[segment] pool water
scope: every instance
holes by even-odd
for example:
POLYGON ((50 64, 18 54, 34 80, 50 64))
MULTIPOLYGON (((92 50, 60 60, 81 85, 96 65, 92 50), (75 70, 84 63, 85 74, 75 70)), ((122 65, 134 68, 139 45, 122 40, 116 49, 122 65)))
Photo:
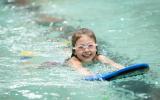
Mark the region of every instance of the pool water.
MULTIPOLYGON (((8 0, 2 0, 0 3, 0 100, 158 100, 160 97, 159 93, 160 91, 160 67, 159 55, 160 53, 160 33, 159 23, 160 11, 159 0, 141 0, 137 1, 133 0, 131 1, 125 0, 98 0, 100 1, 87 0, 30 0, 30 4, 26 5, 20 5, 12 3, 4 3, 8 0), (147 74, 111 81, 103 81, 101 82, 97 81, 91 82, 82 80, 83 77, 75 71, 70 68, 62 64, 71 54, 71 45, 70 40, 71 34, 69 33, 80 27, 86 27, 92 29, 96 34, 101 53, 108 56, 117 62, 125 66, 130 64, 139 63, 148 63, 150 66, 150 70, 147 74), (58 19, 63 19, 65 20, 51 23, 37 22, 37 20, 41 14, 51 16, 58 19), (45 62, 55 62, 53 63, 43 63, 45 62), (23 57, 27 57, 24 60, 23 57)), ((102 64, 96 63, 98 64, 88 64, 89 69, 99 73, 113 70, 115 69, 109 69, 102 64)))

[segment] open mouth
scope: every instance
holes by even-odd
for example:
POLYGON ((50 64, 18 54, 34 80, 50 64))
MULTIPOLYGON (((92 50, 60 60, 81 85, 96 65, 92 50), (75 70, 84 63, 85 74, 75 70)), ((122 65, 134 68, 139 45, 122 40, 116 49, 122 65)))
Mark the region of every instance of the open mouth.
POLYGON ((90 58, 92 55, 92 53, 84 53, 83 52, 82 57, 86 58, 90 58))

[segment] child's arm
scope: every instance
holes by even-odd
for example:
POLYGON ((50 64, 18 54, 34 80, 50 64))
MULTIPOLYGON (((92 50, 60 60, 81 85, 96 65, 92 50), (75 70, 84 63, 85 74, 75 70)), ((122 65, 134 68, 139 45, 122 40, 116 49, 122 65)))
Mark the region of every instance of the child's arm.
POLYGON ((105 64, 108 64, 115 67, 119 69, 123 68, 123 66, 114 62, 114 61, 102 55, 99 55, 97 59, 101 62, 105 64))
POLYGON ((93 73, 88 70, 88 69, 83 67, 81 63, 77 58, 73 57, 68 61, 68 64, 75 69, 80 73, 86 76, 93 75, 93 73))

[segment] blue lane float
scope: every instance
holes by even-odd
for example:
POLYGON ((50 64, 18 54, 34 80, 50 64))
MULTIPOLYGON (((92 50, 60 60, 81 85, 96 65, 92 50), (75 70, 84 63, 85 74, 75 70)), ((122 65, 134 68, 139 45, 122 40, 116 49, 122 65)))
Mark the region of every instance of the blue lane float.
POLYGON ((108 81, 112 80, 117 79, 128 77, 129 77, 142 74, 146 73, 149 69, 149 65, 147 64, 133 64, 135 65, 126 66, 125 68, 112 72, 108 72, 110 73, 106 72, 108 73, 97 74, 93 76, 88 76, 84 78, 85 80, 90 81, 106 81, 104 80, 108 81))

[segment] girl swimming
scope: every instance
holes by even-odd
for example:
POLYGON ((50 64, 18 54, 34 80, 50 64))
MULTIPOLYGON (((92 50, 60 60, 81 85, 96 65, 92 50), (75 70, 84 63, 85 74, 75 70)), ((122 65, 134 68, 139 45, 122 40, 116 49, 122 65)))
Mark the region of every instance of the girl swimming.
POLYGON ((107 57, 105 57, 105 56, 98 53, 98 44, 96 42, 96 38, 94 32, 89 29, 85 28, 82 28, 80 29, 75 32, 74 33, 72 37, 72 53, 71 58, 68 59, 67 63, 78 71, 82 74, 87 76, 90 75, 94 75, 94 73, 93 73, 83 66, 83 63, 93 62, 96 61, 100 61, 100 62, 108 65, 108 64, 115 67, 119 69, 123 68, 123 66, 119 64, 116 63, 107 57))

